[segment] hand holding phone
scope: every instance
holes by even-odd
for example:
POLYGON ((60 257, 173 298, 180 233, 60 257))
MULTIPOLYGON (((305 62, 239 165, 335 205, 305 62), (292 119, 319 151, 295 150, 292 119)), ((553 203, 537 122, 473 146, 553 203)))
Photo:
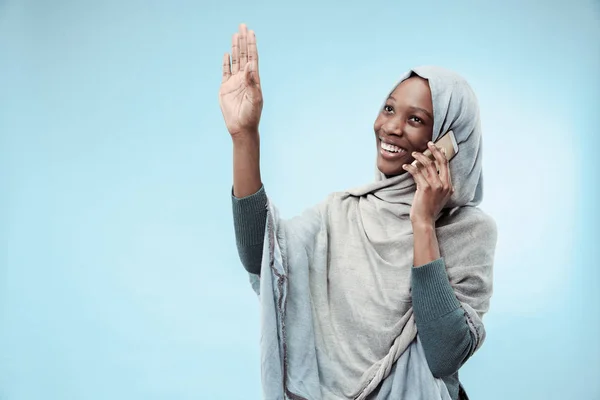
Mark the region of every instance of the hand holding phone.
MULTIPOLYGON (((453 131, 450 130, 436 141, 435 144, 445 155, 449 162, 458 152, 458 145, 454 136, 453 131)), ((424 155, 433 161, 435 161, 435 158, 429 149, 427 149, 423 152, 423 156, 424 155)), ((416 167, 421 167, 421 163, 416 160, 414 160, 411 164, 416 167)), ((436 162, 436 166, 439 172, 439 167, 436 162)))

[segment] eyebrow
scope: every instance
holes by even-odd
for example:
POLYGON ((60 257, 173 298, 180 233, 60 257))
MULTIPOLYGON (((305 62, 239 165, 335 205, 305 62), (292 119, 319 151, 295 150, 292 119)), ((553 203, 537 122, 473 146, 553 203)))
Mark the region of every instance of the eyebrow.
MULTIPOLYGON (((409 106, 409 109, 414 110, 420 111, 426 115, 432 120, 434 119, 431 113, 428 111, 422 108, 413 106, 409 106)), ((388 98, 394 101, 396 101, 396 100, 391 94, 388 98)))

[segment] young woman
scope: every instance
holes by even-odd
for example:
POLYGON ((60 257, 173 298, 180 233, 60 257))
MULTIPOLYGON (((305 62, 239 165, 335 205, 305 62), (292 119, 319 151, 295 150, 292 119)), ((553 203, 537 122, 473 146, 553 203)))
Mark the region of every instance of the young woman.
POLYGON ((458 370, 481 345, 486 335, 481 318, 487 312, 492 291, 492 269, 497 229, 493 220, 476 207, 482 201, 481 132, 477 101, 468 84, 458 75, 438 67, 418 67, 405 74, 386 99, 374 123, 374 137, 377 153, 376 182, 344 192, 331 194, 325 201, 290 220, 281 220, 266 195, 259 169, 259 123, 263 103, 255 35, 243 25, 233 37, 232 53, 224 56, 220 103, 224 119, 233 142, 234 179, 233 186, 234 223, 239 254, 261 303, 261 367, 264 398, 273 399, 401 399, 405 400, 466 399, 466 394, 458 379, 458 370), (451 161, 432 143, 452 129, 460 149, 451 161), (422 154, 428 148, 436 161, 422 154))

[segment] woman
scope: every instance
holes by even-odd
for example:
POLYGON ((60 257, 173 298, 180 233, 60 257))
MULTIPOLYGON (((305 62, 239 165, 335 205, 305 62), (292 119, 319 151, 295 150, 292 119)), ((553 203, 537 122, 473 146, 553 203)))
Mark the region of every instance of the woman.
POLYGON ((290 220, 280 220, 262 185, 259 164, 259 125, 262 103, 255 34, 243 25, 233 38, 231 60, 227 53, 224 58, 220 103, 226 125, 233 141, 234 158, 233 208, 236 239, 240 256, 261 302, 261 367, 264 398, 274 399, 451 399, 468 398, 458 380, 458 370, 481 345, 486 336, 481 319, 488 308, 492 290, 492 268, 497 229, 492 219, 476 207, 482 200, 481 137, 477 100, 467 83, 454 73, 437 67, 419 67, 404 75, 386 100, 374 123, 377 152, 376 182, 347 192, 331 194, 325 201, 290 220), (432 142, 451 129, 459 144, 459 152, 450 162, 432 142), (435 163, 422 154, 426 148, 434 154, 435 163))

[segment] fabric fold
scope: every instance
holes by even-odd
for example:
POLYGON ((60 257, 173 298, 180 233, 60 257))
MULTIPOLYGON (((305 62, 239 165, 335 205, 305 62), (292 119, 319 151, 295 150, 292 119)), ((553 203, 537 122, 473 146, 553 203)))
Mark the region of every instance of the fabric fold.
MULTIPOLYGON (((450 400, 445 383, 431 374, 422 350, 412 309, 411 276, 413 265, 413 238, 409 215, 416 186, 409 173, 389 178, 377 172, 375 182, 346 192, 334 193, 318 205, 289 220, 281 219, 275 206, 269 202, 260 277, 250 273, 252 286, 260 298, 261 318, 261 367, 264 399, 328 400, 356 399, 450 400)), ((412 72, 428 80, 432 94, 434 117, 434 140, 451 128, 459 144, 459 151, 449 165, 456 191, 436 222, 436 233, 447 274, 456 302, 464 309, 470 329, 476 339, 473 351, 480 347, 486 337, 482 317, 487 312, 492 291, 492 269, 496 238, 496 227, 493 220, 477 207, 482 198, 481 135, 477 102, 468 84, 454 73, 437 67, 421 67, 408 72, 401 80, 408 78, 412 72)), ((448 292, 448 303, 453 300, 448 292)))

